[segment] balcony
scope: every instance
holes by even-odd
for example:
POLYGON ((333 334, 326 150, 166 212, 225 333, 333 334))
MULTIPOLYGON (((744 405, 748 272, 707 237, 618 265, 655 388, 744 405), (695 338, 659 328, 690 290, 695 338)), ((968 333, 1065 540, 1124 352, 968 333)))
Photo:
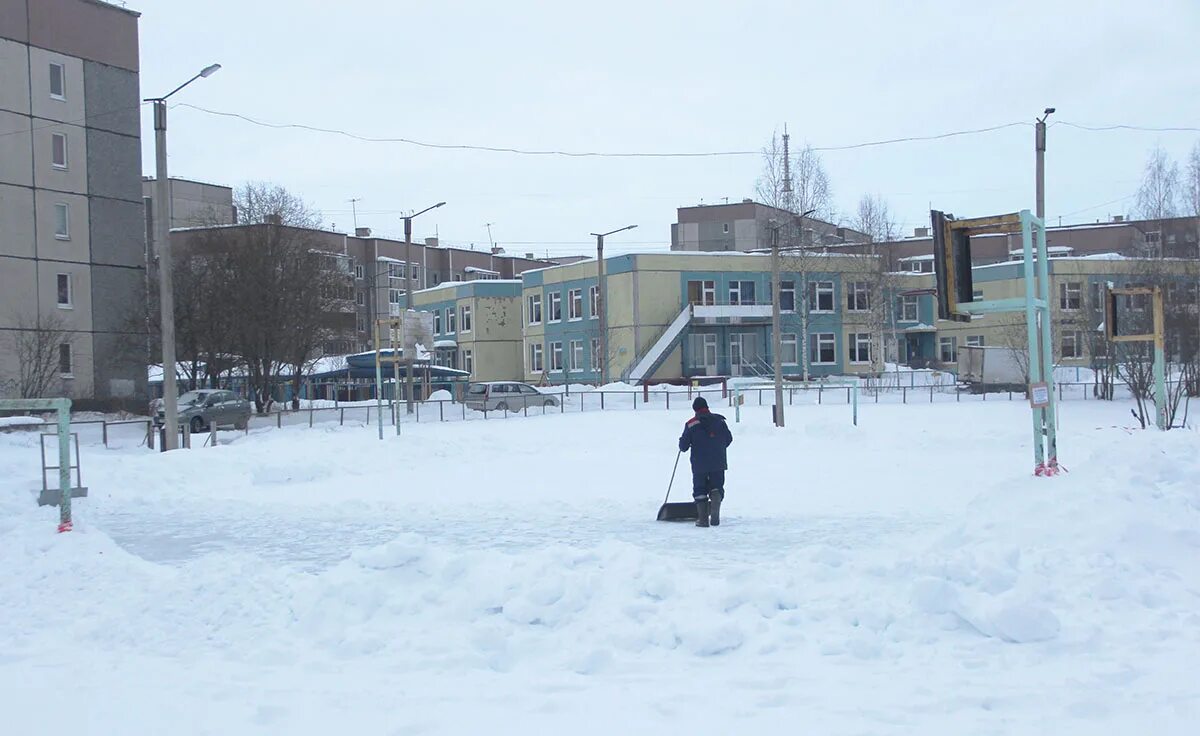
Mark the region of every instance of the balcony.
POLYGON ((694 305, 692 309, 692 319, 695 324, 759 324, 772 321, 772 304, 767 304, 726 304, 694 305))

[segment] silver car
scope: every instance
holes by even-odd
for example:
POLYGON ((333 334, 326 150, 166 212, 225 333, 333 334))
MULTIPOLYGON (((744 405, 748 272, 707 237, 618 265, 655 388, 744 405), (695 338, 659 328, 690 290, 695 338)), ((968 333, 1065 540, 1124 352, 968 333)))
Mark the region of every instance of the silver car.
MULTIPOLYGON (((203 389, 184 393, 177 399, 179 425, 187 424, 193 434, 205 431, 214 423, 217 427, 232 426, 240 430, 246 429, 252 410, 251 404, 230 391, 203 389)), ((156 400, 155 422, 160 425, 164 423, 164 411, 161 405, 161 400, 156 400)))
POLYGON ((499 382, 471 383, 468 387, 465 400, 467 407, 479 411, 505 411, 520 412, 529 407, 552 407, 560 405, 557 397, 539 392, 535 387, 524 383, 503 381, 499 382))

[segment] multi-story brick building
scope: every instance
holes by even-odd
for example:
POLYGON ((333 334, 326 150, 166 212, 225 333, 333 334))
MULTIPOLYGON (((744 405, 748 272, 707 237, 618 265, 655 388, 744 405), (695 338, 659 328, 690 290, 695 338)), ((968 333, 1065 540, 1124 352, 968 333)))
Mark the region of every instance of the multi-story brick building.
POLYGON ((146 306, 145 238, 141 185, 138 14, 99 0, 0 0, 0 391, 14 392, 14 378, 22 373, 20 345, 52 337, 56 342, 56 376, 47 393, 110 403, 144 396, 146 380, 145 310, 146 306))

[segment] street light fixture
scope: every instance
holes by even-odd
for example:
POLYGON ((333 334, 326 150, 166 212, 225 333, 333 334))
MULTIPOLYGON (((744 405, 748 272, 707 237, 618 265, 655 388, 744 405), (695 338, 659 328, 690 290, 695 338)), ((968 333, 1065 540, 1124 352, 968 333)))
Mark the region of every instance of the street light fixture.
POLYGON ((603 386, 608 383, 608 372, 609 362, 607 331, 607 302, 606 277, 603 250, 605 237, 611 235, 636 228, 636 223, 604 233, 590 233, 597 238, 597 274, 598 278, 597 289, 597 309, 600 321, 599 328, 599 348, 597 357, 600 362, 600 382, 603 386))
MULTIPOLYGON (((414 284, 413 276, 411 235, 412 231, 412 218, 443 206, 447 203, 443 201, 403 218, 406 249, 405 263, 407 274, 405 307, 406 313, 405 317, 407 321, 407 312, 413 310, 414 306, 413 300, 414 284)), ((407 349, 405 357, 407 394, 406 399, 406 412, 410 414, 414 413, 414 399, 413 395, 414 387, 414 356, 408 354, 407 349)), ((380 350, 377 344, 374 349, 380 350)))
POLYGON ((1036 176, 1036 214, 1038 218, 1043 220, 1043 226, 1045 225, 1044 180, 1044 159, 1046 147, 1046 119, 1057 110, 1053 107, 1046 107, 1042 117, 1036 119, 1035 130, 1036 176))
POLYGON ((154 214, 154 238, 157 248, 159 276, 163 381, 164 429, 163 450, 177 449, 178 444, 178 422, 175 345, 175 334, 172 275, 172 255, 169 238, 170 226, 170 196, 167 167, 167 115, 166 100, 199 78, 207 78, 220 69, 221 64, 211 64, 162 97, 148 98, 144 101, 152 102, 156 143, 156 172, 154 214))

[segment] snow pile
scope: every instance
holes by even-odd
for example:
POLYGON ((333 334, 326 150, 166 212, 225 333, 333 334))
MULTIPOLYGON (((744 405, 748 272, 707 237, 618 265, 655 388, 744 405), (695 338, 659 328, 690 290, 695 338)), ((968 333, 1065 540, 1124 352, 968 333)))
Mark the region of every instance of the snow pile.
POLYGON ((0 417, 0 430, 7 429, 30 429, 44 425, 45 421, 41 418, 29 416, 11 416, 9 417, 0 417))
POLYGON ((426 402, 434 403, 439 402, 449 402, 454 400, 450 391, 444 389, 440 389, 431 393, 426 402))

